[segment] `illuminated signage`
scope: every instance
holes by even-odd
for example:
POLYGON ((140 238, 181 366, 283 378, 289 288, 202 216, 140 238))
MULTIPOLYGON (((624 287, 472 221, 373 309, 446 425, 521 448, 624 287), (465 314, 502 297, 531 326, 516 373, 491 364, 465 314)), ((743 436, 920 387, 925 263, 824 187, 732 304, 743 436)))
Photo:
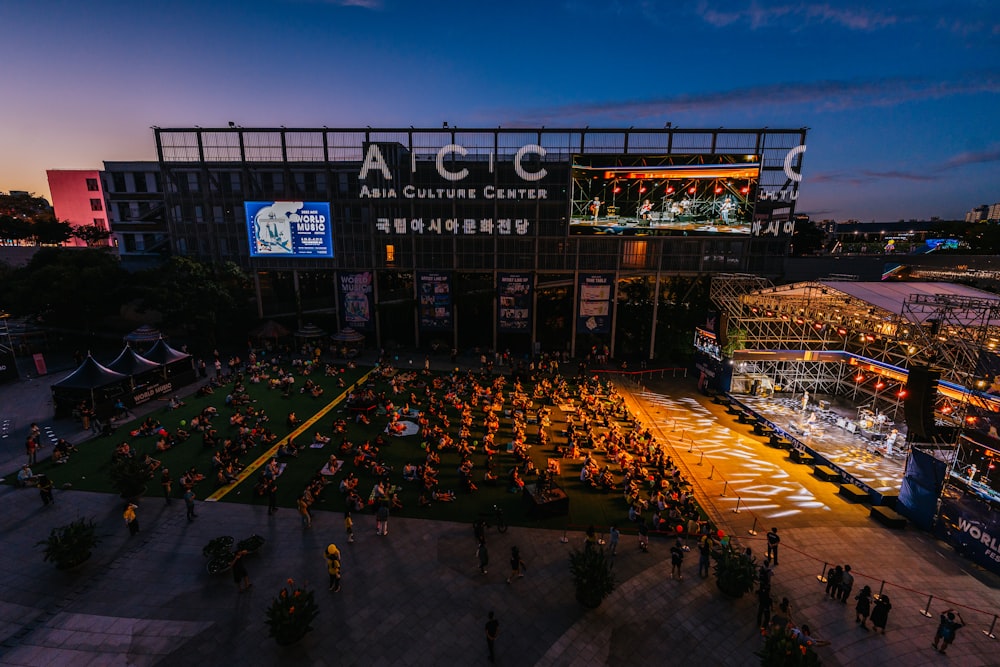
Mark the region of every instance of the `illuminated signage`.
POLYGON ((333 257, 332 228, 329 203, 320 202, 271 201, 267 202, 245 202, 245 207, 251 257, 333 257))

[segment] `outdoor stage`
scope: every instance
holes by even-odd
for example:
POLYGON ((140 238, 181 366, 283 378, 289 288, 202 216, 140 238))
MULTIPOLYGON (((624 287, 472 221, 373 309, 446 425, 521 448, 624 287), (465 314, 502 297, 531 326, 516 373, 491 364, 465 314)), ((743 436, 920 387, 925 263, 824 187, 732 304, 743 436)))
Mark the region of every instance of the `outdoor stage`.
POLYGON ((744 395, 730 395, 733 406, 740 405, 757 418, 755 427, 775 443, 786 437, 791 447, 810 454, 819 465, 826 465, 838 471, 845 482, 854 483, 867 491, 874 503, 880 504, 888 497, 897 497, 902 483, 907 453, 904 437, 900 434, 894 443, 887 444, 893 429, 904 432, 906 426, 895 424, 884 418, 876 423, 876 416, 855 406, 841 397, 820 396, 810 400, 806 409, 802 410, 802 394, 777 394, 767 397, 744 395))

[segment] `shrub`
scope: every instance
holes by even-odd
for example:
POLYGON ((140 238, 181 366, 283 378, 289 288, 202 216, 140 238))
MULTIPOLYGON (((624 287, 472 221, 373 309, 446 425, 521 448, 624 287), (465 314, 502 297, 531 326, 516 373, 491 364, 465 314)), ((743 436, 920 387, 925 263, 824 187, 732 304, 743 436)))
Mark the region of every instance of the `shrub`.
POLYGON ((318 606, 315 602, 313 592, 302 587, 296 587, 293 579, 289 578, 287 582, 287 587, 283 587, 277 597, 273 600, 266 613, 266 621, 269 627, 269 636, 273 636, 279 645, 289 645, 299 640, 312 630, 311 623, 319 612, 318 606))

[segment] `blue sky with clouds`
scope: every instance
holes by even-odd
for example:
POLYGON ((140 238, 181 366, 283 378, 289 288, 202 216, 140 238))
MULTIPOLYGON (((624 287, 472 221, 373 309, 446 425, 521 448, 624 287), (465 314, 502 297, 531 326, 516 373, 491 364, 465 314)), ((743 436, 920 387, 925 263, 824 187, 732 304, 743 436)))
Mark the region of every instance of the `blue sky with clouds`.
POLYGON ((0 106, 0 190, 25 189, 47 194, 46 168, 99 168, 103 160, 152 159, 154 149, 150 126, 224 126, 230 119, 244 126, 430 126, 488 127, 524 125, 614 127, 662 127, 667 120, 680 127, 810 127, 798 209, 820 218, 876 220, 963 216, 971 206, 1000 201, 1000 5, 988 0, 858 2, 585 0, 452 2, 429 0, 268 0, 160 2, 13 0, 0 7, 0 56, 4 101, 0 106))

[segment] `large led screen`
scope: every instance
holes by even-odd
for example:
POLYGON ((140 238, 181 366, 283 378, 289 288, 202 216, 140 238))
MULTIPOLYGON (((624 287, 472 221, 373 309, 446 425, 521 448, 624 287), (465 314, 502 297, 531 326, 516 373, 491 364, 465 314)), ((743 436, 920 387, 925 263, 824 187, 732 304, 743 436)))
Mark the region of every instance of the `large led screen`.
POLYGON ((325 257, 330 258, 334 256, 332 239, 330 205, 325 202, 305 202, 285 201, 253 202, 247 201, 245 207, 251 257, 306 257, 310 258, 325 257))
POLYGON ((751 234, 761 165, 757 155, 587 155, 574 155, 572 171, 572 208, 570 226, 570 234, 599 234, 632 235, 751 234))

